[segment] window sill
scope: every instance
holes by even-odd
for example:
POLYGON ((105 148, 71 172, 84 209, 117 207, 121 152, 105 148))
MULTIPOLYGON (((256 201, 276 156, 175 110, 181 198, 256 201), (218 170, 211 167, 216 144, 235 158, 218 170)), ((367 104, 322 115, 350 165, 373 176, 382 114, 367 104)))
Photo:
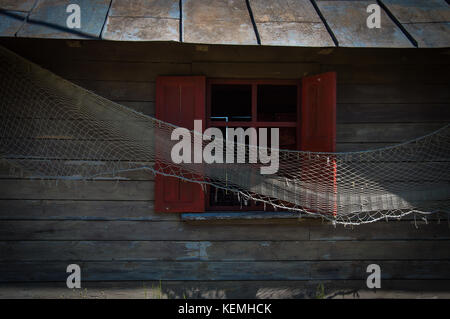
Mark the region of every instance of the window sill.
POLYGON ((260 212, 216 212, 194 213, 181 213, 181 220, 186 221, 207 221, 246 220, 263 220, 296 219, 300 219, 300 214, 292 212, 260 212))

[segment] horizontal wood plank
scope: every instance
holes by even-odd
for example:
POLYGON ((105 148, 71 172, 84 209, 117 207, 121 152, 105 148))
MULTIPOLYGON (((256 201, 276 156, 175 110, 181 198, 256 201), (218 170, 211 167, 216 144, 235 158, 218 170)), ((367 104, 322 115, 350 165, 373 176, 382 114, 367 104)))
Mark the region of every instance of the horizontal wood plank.
MULTIPOLYGON (((139 262, 79 262, 83 275, 83 281, 162 280, 362 280, 367 278, 366 267, 376 261, 367 261, 325 261, 317 262, 303 261, 231 262, 161 261, 139 262)), ((0 262, 0 282, 43 281, 67 281, 67 262, 0 262)), ((377 261, 382 270, 381 275, 381 280, 404 279, 450 279, 450 273, 448 269, 450 261, 377 261)))
POLYGON ((303 219, 286 224, 281 223, 261 224, 256 223, 240 224, 220 223, 222 224, 206 223, 192 224, 175 221, 46 221, 39 220, 35 221, 0 221, 0 240, 211 240, 342 240, 413 240, 450 239, 450 229, 445 221, 426 223, 422 220, 412 221, 395 221, 367 224, 352 228, 340 226, 334 227, 330 224, 322 224, 320 220, 303 219))
POLYGON ((321 64, 321 72, 328 72, 333 71, 337 72, 337 83, 342 84, 418 84, 448 84, 448 79, 447 75, 450 70, 450 65, 436 65, 416 64, 412 65, 392 63, 389 59, 384 65, 359 64, 321 64))
MULTIPOLYGON (((65 171, 66 172, 74 172, 73 178, 79 177, 80 172, 89 173, 87 167, 108 167, 109 171, 105 169, 105 172, 90 179, 91 180, 111 180, 115 181, 119 180, 136 181, 153 181, 155 178, 154 174, 150 171, 146 169, 134 169, 135 167, 139 168, 146 167, 153 167, 154 163, 152 162, 136 162, 124 163, 126 162, 112 164, 104 161, 90 161, 74 160, 70 161, 68 160, 61 164, 65 171), (112 173, 112 167, 114 167, 114 173, 112 173), (129 169, 133 167, 133 171, 129 169)), ((44 167, 48 165, 48 161, 42 160, 33 160, 27 161, 23 160, 16 166, 8 162, 0 162, 0 179, 38 179, 36 171, 30 171, 26 170, 26 167, 44 167)), ((60 176, 62 180, 70 178, 67 176, 60 176)), ((93 168, 92 173, 96 172, 93 168)))
POLYGON ((346 124, 342 123, 337 125, 337 143, 365 143, 369 142, 376 143, 392 143, 405 142, 412 139, 418 138, 431 133, 445 126, 448 123, 376 123, 368 124, 350 123, 346 124))
POLYGON ((279 240, 306 240, 309 236, 308 228, 303 228, 298 225, 269 225, 265 224, 243 225, 191 225, 186 223, 175 221, 142 222, 136 221, 19 221, 0 221, 0 240, 231 240, 279 240))
POLYGON ((73 80, 74 83, 101 96, 111 100, 143 101, 155 101, 155 82, 141 82, 119 81, 105 81, 101 80, 97 81, 93 80, 73 80))
POLYGON ((399 239, 405 239, 414 240, 425 239, 429 240, 436 239, 450 239, 450 228, 446 220, 441 220, 433 222, 429 222, 418 219, 417 220, 401 221, 390 221, 388 222, 380 221, 376 223, 366 224, 355 227, 343 227, 335 228, 331 226, 325 227, 318 225, 311 225, 310 230, 310 240, 376 240, 399 239))
POLYGON ((386 103, 376 104, 366 103, 354 104, 348 103, 350 104, 337 104, 337 125, 347 123, 366 123, 368 127, 374 123, 403 123, 450 122, 450 109, 449 104, 430 104, 426 103, 422 104, 386 103))
POLYGON ((154 199, 154 181, 87 181, 65 180, 59 181, 33 180, 2 180, 0 184, 0 199, 59 199, 82 200, 141 200, 148 201, 154 199))
POLYGON ((337 103, 447 103, 450 99, 450 90, 448 90, 448 84, 362 84, 339 84, 338 81, 337 90, 337 103))
POLYGON ((379 149, 388 146, 389 146, 396 144, 391 142, 383 143, 373 143, 367 142, 369 143, 360 142, 362 143, 342 142, 337 142, 336 145, 336 151, 339 152, 347 152, 362 151, 379 149))
POLYGON ((316 63, 255 63, 257 62, 238 63, 222 62, 224 63, 198 62, 192 63, 192 73, 206 75, 207 77, 224 78, 262 78, 285 79, 299 79, 304 76, 320 72, 320 65, 316 63))
POLYGON ((50 70, 65 78, 75 80, 94 80, 144 82, 155 82, 157 75, 189 75, 191 72, 191 63, 185 63, 143 62, 109 61, 99 61, 73 60, 65 61, 55 60, 52 64, 50 70))
POLYGON ((0 261, 71 261, 75 262, 86 261, 145 261, 162 260, 181 261, 185 260, 200 261, 274 261, 297 260, 309 261, 332 260, 450 260, 450 240, 430 241, 391 241, 386 241, 14 241, 0 242, 0 261))
POLYGON ((28 200, 20 199, 18 200, 0 200, 0 219, 5 220, 84 220, 168 220, 175 221, 179 220, 179 214, 170 214, 154 213, 154 201, 134 201, 130 200, 120 201, 115 200, 111 201, 80 200, 76 201, 72 200, 28 200))

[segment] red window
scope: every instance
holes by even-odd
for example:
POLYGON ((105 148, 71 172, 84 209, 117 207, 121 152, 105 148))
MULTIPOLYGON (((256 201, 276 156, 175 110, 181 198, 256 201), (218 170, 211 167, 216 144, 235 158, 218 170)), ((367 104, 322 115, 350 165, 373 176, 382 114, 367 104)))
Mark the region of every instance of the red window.
MULTIPOLYGON (((335 152, 336 128, 336 74, 331 72, 298 80, 225 80, 213 79, 207 80, 203 77, 159 77, 157 81, 156 115, 159 119, 192 129, 194 119, 206 120, 206 127, 214 126, 222 129, 225 137, 225 127, 264 127, 269 128, 277 126, 280 130, 280 148, 329 152, 335 152)), ((262 210, 262 204, 251 201, 247 206, 242 206, 233 193, 209 187, 205 197, 200 186, 193 183, 182 182, 176 178, 157 176, 155 183, 155 210, 159 212, 201 212, 205 210, 262 210)))
MULTIPOLYGON (((199 76, 162 76, 157 78, 156 87, 156 117, 164 121, 189 129, 193 129, 194 120, 197 119, 205 120, 205 77, 199 76)), ((204 193, 199 184, 187 182, 177 178, 164 176, 158 174, 155 178, 155 212, 203 212, 205 209, 205 204, 204 193)))
MULTIPOLYGON (((279 148, 284 149, 299 149, 298 135, 297 131, 299 128, 300 80, 230 80, 212 79, 207 81, 207 94, 206 98, 207 104, 207 127, 217 127, 222 129, 224 135, 227 127, 241 127, 245 129, 249 127, 265 127, 269 129, 275 127, 279 128, 280 135, 279 148)), ((206 210, 221 211, 248 211, 263 210, 263 203, 251 201, 242 204, 234 193, 212 187, 209 187, 206 199, 206 210)), ((246 144, 251 143, 247 139, 246 144)))

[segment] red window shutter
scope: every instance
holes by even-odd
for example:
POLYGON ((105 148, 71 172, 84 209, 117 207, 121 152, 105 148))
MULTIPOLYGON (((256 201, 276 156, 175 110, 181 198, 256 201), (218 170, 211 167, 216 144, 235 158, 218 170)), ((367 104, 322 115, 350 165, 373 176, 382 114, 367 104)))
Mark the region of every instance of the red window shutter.
POLYGON ((336 146, 336 72, 330 72, 309 77, 303 78, 302 83, 301 125, 301 150, 317 152, 335 152, 336 146))
MULTIPOLYGON (((199 119, 205 123, 205 77, 201 76, 159 76, 156 82, 156 117, 161 120, 189 129, 193 129, 194 120, 199 119)), ((205 203, 204 192, 199 184, 184 181, 174 177, 168 177, 157 174, 155 178, 155 212, 205 212, 205 203)))
MULTIPOLYGON (((316 152, 335 152, 336 148, 336 72, 330 72, 309 77, 303 78, 302 83, 302 92, 300 142, 301 150, 316 152)), ((337 167, 335 158, 330 156, 321 163, 314 161, 309 164, 306 158, 303 166, 305 179, 322 186, 322 191, 327 191, 330 195, 334 197, 334 203, 331 214, 336 215, 337 177, 337 167)))

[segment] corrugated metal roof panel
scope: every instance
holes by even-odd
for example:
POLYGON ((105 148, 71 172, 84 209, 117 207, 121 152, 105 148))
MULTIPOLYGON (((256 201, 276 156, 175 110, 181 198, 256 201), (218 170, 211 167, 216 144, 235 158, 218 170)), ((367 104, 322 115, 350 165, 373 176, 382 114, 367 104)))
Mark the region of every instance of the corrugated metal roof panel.
POLYGON ((276 1, 266 0, 249 0, 254 16, 256 22, 313 22, 321 22, 320 18, 313 6, 310 0, 280 0, 276 1))
POLYGON ((167 19, 139 17, 117 17, 109 16, 104 30, 102 36, 103 39, 108 40, 135 41, 179 41, 179 19, 167 19))
POLYGON ((450 22, 450 7, 445 0, 383 0, 383 2, 401 23, 418 23, 441 22, 450 22))
POLYGON ((259 34, 262 45, 299 46, 324 47, 335 46, 329 34, 315 9, 309 0, 281 0, 277 1, 263 0, 250 0, 250 4, 259 34))
POLYGON ((14 11, 10 11, 4 10, 6 11, 0 11, 0 34, 3 36, 9 37, 13 37, 23 24, 26 16, 26 12, 14 11))
POLYGON ((230 0, 226 1, 216 0, 182 0, 182 34, 183 42, 194 43, 221 44, 257 44, 257 40, 247 7, 245 0, 230 0))
POLYGON ((25 11, 27 12, 31 10, 36 0, 0 0, 0 9, 15 11, 25 11))
POLYGON ((450 47, 450 7, 445 0, 383 0, 383 2, 389 10, 408 32, 417 42, 419 47, 450 47))
POLYGON ((450 47, 450 22, 445 23, 436 23, 404 24, 404 26, 409 33, 414 37, 418 43, 418 47, 435 48, 445 48, 450 47))
POLYGON ((381 11, 381 28, 369 28, 367 25, 367 19, 370 15, 367 11, 367 7, 375 1, 355 1, 341 0, 343 1, 316 0, 317 4, 330 27, 337 39, 340 46, 347 47, 381 47, 385 48, 394 47, 398 48, 405 47, 414 47, 401 30, 388 16, 384 11, 381 11))
POLYGON ((179 0, 135 0, 131 1, 127 0, 113 0, 109 13, 110 16, 140 17, 163 18, 168 18, 179 19, 180 15, 179 0))
POLYGON ((378 2, 370 0, 280 0, 276 1, 264 0, 136 0, 132 1, 122 0, 0 0, 2 15, 0 22, 0 36, 75 39, 84 38, 131 41, 180 41, 192 43, 253 45, 258 43, 258 35, 261 45, 324 47, 334 46, 333 34, 341 47, 412 47, 416 41, 419 47, 450 47, 450 7, 445 0, 382 0, 378 3, 386 5, 381 12, 381 29, 369 29, 365 23, 368 17, 367 6, 378 2), (81 29, 68 29, 66 22, 69 15, 66 11, 68 4, 79 4, 81 9, 81 29), (317 2, 317 8, 312 4, 317 2))
POLYGON ((322 23, 307 23, 285 22, 268 22, 264 23, 257 23, 257 25, 262 45, 292 46, 303 47, 301 46, 310 47, 333 47, 335 46, 328 32, 322 23))
POLYGON ((112 3, 102 36, 103 39, 110 40, 137 41, 179 41, 179 29, 180 9, 178 0, 138 0, 134 1, 120 0, 116 0, 112 3))
POLYGON ((69 4, 77 4, 80 6, 81 18, 81 28, 74 28, 72 29, 67 26, 67 19, 70 14, 66 12, 69 2, 62 0, 39 0, 30 15, 27 22, 18 34, 21 37, 46 38, 81 39, 86 38, 99 38, 107 13, 110 4, 110 0, 72 0, 69 4))

